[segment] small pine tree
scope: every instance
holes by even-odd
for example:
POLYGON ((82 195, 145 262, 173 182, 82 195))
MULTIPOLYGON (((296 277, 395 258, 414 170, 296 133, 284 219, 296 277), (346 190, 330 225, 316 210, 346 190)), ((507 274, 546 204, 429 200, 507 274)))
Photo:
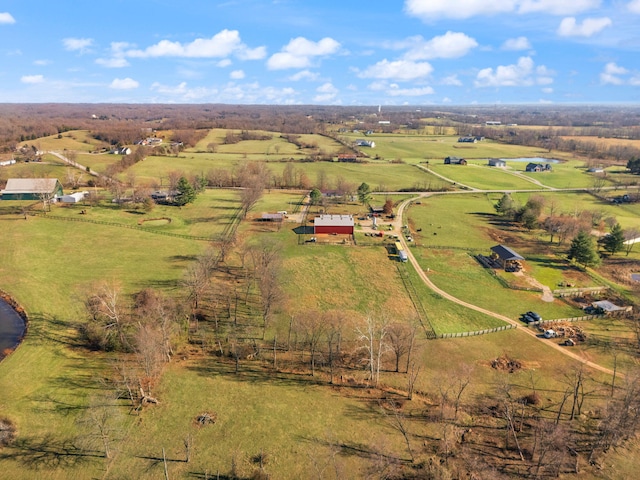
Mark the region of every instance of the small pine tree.
POLYGON ((180 194, 175 198, 175 203, 180 206, 182 206, 191 203, 195 200, 197 194, 195 190, 188 180, 184 177, 180 177, 177 184, 176 188, 180 194))
POLYGON ((501 198, 495 205, 494 207, 497 213, 506 217, 513 217, 516 210, 514 201, 510 194, 505 193, 501 198))
POLYGON ((360 202, 364 205, 365 205, 369 203, 371 199, 371 192, 370 187, 367 183, 363 183, 358 187, 357 192, 358 198, 360 202))
POLYGON ((574 260, 578 263, 586 267, 590 266, 595 267, 601 263, 601 260, 596 249, 595 243, 590 235, 583 231, 581 231, 572 241, 568 257, 570 260, 574 260))
POLYGON ((623 249, 625 239, 623 230, 619 223, 617 223, 611 227, 610 233, 603 238, 602 243, 604 250, 613 255, 623 249))

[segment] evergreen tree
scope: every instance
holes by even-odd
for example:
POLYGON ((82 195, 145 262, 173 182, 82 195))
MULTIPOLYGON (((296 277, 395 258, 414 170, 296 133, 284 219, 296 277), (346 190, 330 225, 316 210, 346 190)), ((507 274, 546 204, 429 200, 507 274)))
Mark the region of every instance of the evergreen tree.
POLYGON ((360 202, 364 205, 368 204, 370 202, 371 198, 371 191, 369 186, 367 183, 363 183, 358 187, 357 192, 358 198, 360 202))
POLYGON ((515 203, 513 199, 509 193, 505 193, 501 198, 495 205, 494 207, 497 213, 506 217, 513 217, 515 213, 515 203))
POLYGON ((638 158, 633 158, 629 160, 626 167, 634 174, 639 174, 640 172, 640 157, 638 158))
POLYGON ((310 200, 312 205, 317 205, 321 202, 322 198, 322 194, 320 190, 316 188, 312 189, 309 195, 310 195, 310 200))
POLYGON ((582 230, 572 241, 568 257, 570 260, 574 260, 578 263, 586 267, 589 266, 594 267, 599 265, 601 261, 594 242, 591 236, 582 230))
POLYGON ((625 239, 623 230, 619 223, 617 223, 611 227, 610 233, 603 238, 602 243, 604 249, 608 252, 613 255, 623 249, 625 239))
POLYGON ((183 176, 178 181, 176 188, 179 193, 175 200, 175 203, 180 206, 182 206, 191 203, 195 200, 197 194, 195 190, 188 180, 183 176))

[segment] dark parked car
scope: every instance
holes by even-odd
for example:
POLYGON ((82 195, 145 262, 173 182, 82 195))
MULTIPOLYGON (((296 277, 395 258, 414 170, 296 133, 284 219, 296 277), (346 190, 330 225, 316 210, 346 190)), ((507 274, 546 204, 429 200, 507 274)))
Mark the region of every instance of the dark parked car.
POLYGON ((537 313, 535 312, 529 311, 524 314, 521 317, 524 322, 529 323, 534 322, 538 322, 542 321, 542 317, 537 313))

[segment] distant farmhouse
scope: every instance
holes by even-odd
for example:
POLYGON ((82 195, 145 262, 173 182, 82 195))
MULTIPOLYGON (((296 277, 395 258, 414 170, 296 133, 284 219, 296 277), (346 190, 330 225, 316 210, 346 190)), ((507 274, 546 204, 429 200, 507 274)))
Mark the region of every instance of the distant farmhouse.
POLYGON ((359 162, 359 160, 356 154, 339 154, 338 157, 338 161, 341 162, 355 163, 359 162))
POLYGON ((132 152, 131 148, 127 147, 118 147, 120 148, 115 148, 110 151, 109 153, 117 155, 130 155, 132 152))
POLYGON ((314 218, 314 234, 345 234, 354 235, 354 220, 352 215, 321 215, 314 218))
POLYGON ((501 125, 501 121, 487 121, 486 120, 485 125, 490 126, 497 126, 501 125))
POLYGON ((533 163, 528 163, 525 169, 526 172, 537 172, 550 171, 553 169, 552 168, 551 164, 533 163))
POLYGON ((12 165, 16 163, 16 160, 14 159, 9 159, 11 160, 0 161, 0 166, 7 166, 12 165))
POLYGON ((363 147, 368 147, 373 148, 375 147, 375 143, 374 141, 370 141, 363 139, 357 139, 355 143, 356 143, 356 146, 363 147))
POLYGON ((458 140, 459 143, 476 143, 479 141, 485 140, 483 136, 475 136, 469 135, 467 136, 459 137, 458 140))
POLYGON ((52 199, 63 196, 63 188, 60 182, 54 178, 34 178, 30 179, 24 178, 18 179, 8 179, 5 189, 0 192, 2 195, 2 200, 33 200, 52 199))
POLYGON ((488 160, 488 166, 501 168, 505 168, 506 166, 506 161, 501 159, 492 158, 488 160))
POLYGON ((453 156, 449 156, 444 159, 444 164, 459 165, 467 165, 467 161, 463 158, 453 156))

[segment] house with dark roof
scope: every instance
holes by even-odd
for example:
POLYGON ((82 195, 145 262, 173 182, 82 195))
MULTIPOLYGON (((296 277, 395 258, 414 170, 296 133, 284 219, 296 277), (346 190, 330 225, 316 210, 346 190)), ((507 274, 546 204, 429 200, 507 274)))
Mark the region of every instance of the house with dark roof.
POLYGON ((551 171, 552 169, 551 164, 533 163, 528 163, 525 169, 526 172, 534 172, 551 171))
POLYGON ((444 159, 444 164, 461 165, 467 165, 467 161, 463 158, 453 156, 449 156, 444 159))
POLYGON ((521 270, 521 262, 525 260, 523 257, 510 248, 506 246, 502 245, 497 245, 491 248, 491 258, 496 261, 506 270, 521 270))
POLYGON ((54 178, 21 178, 17 179, 8 179, 5 189, 0 192, 2 195, 2 200, 50 200, 63 195, 63 188, 60 182, 54 178))
POLYGON ((501 159, 493 158, 492 158, 488 160, 488 166, 496 167, 501 168, 505 168, 506 166, 506 161, 501 159))

